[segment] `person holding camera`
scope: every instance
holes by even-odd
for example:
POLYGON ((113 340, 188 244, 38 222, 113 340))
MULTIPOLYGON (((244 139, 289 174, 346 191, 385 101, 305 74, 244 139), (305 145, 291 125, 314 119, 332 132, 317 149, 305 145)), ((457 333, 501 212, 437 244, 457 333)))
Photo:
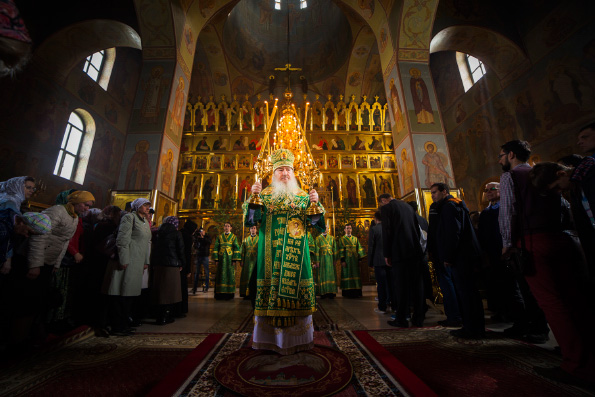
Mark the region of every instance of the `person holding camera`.
POLYGON ((194 243, 194 247, 197 251, 196 260, 196 269, 192 293, 196 295, 201 266, 204 270, 204 276, 205 280, 202 292, 208 292, 209 282, 209 265, 211 238, 201 226, 195 234, 194 243))

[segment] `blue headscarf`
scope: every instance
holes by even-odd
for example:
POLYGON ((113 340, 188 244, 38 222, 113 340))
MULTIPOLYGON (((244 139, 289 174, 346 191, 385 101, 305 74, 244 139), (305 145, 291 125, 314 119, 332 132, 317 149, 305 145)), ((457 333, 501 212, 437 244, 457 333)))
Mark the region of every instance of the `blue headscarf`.
POLYGON ((3 182, 0 182, 0 209, 4 209, 8 208, 11 209, 20 215, 20 207, 22 202, 25 201, 25 196, 24 189, 26 176, 22 176, 20 177, 15 177, 3 182))

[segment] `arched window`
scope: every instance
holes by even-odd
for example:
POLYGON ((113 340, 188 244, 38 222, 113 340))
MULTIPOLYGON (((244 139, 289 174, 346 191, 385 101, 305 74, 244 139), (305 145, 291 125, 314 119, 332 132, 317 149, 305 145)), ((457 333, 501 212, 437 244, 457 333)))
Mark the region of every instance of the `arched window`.
POLYGON ((275 0, 275 4, 274 6, 276 10, 281 10, 281 0, 275 0))
POLYGON ((478 81, 486 74, 486 68, 484 64, 478 59, 468 54, 457 52, 456 55, 457 62, 462 81, 464 86, 465 92, 467 91, 478 81))
POLYGON ((107 90, 108 85, 115 59, 115 48, 111 48, 99 51, 87 57, 82 70, 92 79, 98 83, 104 90, 107 90))
POLYGON ((85 176, 88 161, 95 133, 95 125, 94 121, 88 112, 79 109, 71 113, 67 124, 65 130, 54 171, 54 175, 82 184, 85 176))
POLYGON ((307 1, 305 0, 300 0, 300 9, 304 9, 307 8, 307 1))

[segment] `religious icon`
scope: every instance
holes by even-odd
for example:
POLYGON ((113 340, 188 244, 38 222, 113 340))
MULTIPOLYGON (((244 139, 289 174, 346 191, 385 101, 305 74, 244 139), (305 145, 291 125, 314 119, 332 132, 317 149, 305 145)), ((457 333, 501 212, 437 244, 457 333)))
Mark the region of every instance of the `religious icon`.
POLYGON ((345 142, 340 135, 335 135, 331 140, 331 150, 335 150, 342 151, 346 150, 345 142))
POLYGON ((244 202, 250 195, 251 190, 253 182, 252 176, 250 175, 246 175, 244 176, 240 176, 240 182, 237 201, 238 199, 238 205, 241 209, 241 206, 244 202))
POLYGON ((210 146, 208 145, 206 136, 203 136, 199 141, 196 146, 195 149, 195 151, 210 151, 210 146))
POLYGON ((376 177, 376 183, 378 195, 385 194, 393 194, 391 175, 389 174, 377 174, 376 177))
POLYGON ((182 158, 181 164, 180 167, 180 171, 183 171, 192 170, 193 164, 193 156, 191 155, 184 155, 182 158))
POLYGON ((323 169, 326 168, 326 164, 325 160, 324 155, 317 155, 313 157, 319 169, 323 169))
POLYGON ((195 165, 195 169, 198 170, 206 170, 208 165, 208 156, 197 156, 195 165))
POLYGON ((329 145, 327 140, 326 140, 324 136, 320 135, 315 139, 314 140, 312 144, 312 149, 315 150, 327 150, 329 149, 329 145))
POLYGON ((401 176, 403 185, 403 194, 413 191, 414 187, 413 175, 414 169, 414 165, 406 148, 401 149, 401 159, 399 163, 399 173, 401 176))
POLYGON ((354 164, 353 157, 352 155, 341 155, 341 168, 344 169, 350 169, 354 168, 354 164))
POLYGON ((228 170, 232 170, 236 168, 236 156, 234 155, 225 155, 224 158, 223 169, 228 170))
POLYGON ((449 184, 453 179, 449 174, 445 167, 448 166, 448 159, 446 155, 437 151, 437 146, 433 141, 429 141, 424 144, 424 148, 426 152, 421 163, 425 165, 425 182, 426 187, 430 188, 432 184, 439 182, 449 184))
POLYGON ((128 164, 125 183, 125 189, 136 190, 148 189, 151 176, 151 172, 149 164, 148 151, 150 144, 147 140, 139 140, 135 146, 135 152, 128 164))
POLYGON ((305 233, 304 232, 304 226, 300 219, 298 218, 294 218, 289 220, 287 228, 288 230, 288 234, 292 237, 297 239, 303 237, 305 233))
POLYGON ((381 167, 381 156, 379 155, 374 155, 369 157, 370 164, 370 168, 375 169, 380 169, 381 167))
POLYGON ((357 155, 356 158, 356 164, 357 168, 367 169, 368 167, 368 159, 366 155, 357 155))
POLYGON ((227 150, 228 140, 227 138, 223 138, 222 136, 218 136, 213 143, 213 149, 214 151, 227 150))
POLYGON ((383 169, 388 170, 393 170, 396 168, 395 159, 393 155, 384 155, 383 158, 383 169))
POLYGON ((332 169, 338 169, 339 167, 338 155, 327 155, 327 168, 332 169))
POLYGON ((231 208, 233 205, 232 200, 235 193, 235 180, 236 180, 235 176, 222 176, 220 181, 219 194, 220 208, 231 208))
POLYGON ((434 123, 433 109, 431 105, 427 87, 425 82, 421 76, 421 71, 416 68, 411 68, 409 71, 411 77, 410 82, 410 89, 413 100, 415 112, 417 116, 417 124, 427 124, 434 123))
POLYGON ((250 163, 251 155, 239 155, 238 162, 238 169, 250 169, 250 163))
POLYGON ((365 207, 372 208, 376 207, 376 193, 375 195, 373 176, 364 174, 360 176, 360 195, 362 198, 362 206, 365 207))
POLYGON ((214 201, 213 192, 215 188, 215 182, 217 177, 213 175, 205 175, 204 178, 205 179, 204 184, 202 188, 201 203, 201 208, 211 209, 214 208, 214 201))
POLYGON ((188 175, 186 178, 186 185, 184 191, 184 198, 182 202, 182 209, 193 209, 197 208, 197 198, 200 185, 200 176, 193 175, 195 176, 188 175))
POLYGON ((382 141, 382 137, 377 136, 373 136, 371 142, 367 144, 368 149, 370 150, 383 151, 384 149, 382 141))
POLYGON ((209 167, 210 170, 217 170, 221 169, 221 155, 214 155, 212 156, 211 157, 209 167))
POLYGON ((344 195, 344 199, 349 207, 353 208, 359 206, 359 201, 357 197, 357 184, 354 176, 350 175, 343 175, 343 185, 345 194, 344 195))
POLYGON ((354 150, 366 150, 365 142, 360 138, 361 137, 357 135, 356 134, 354 143, 351 145, 351 149, 354 150))

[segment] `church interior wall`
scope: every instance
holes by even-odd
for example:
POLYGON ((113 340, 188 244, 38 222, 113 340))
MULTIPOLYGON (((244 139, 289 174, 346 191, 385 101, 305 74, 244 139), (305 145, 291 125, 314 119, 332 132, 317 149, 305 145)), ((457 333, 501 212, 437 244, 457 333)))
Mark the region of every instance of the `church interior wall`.
POLYGON ((59 192, 72 188, 90 190, 96 197, 98 206, 106 205, 107 201, 107 191, 116 187, 133 97, 137 82, 140 63, 140 50, 124 48, 116 50, 116 58, 107 93, 83 72, 83 60, 69 73, 63 86, 47 77, 37 64, 32 64, 15 79, 3 79, 0 97, 0 131, 3 137, 0 149, 2 156, 0 167, 0 178, 6 179, 18 175, 30 175, 43 182, 43 187, 34 198, 37 203, 52 203, 59 192), (95 136, 83 185, 52 175, 68 118, 74 109, 85 109, 95 121, 95 136))
POLYGON ((510 139, 521 139, 529 141, 533 149, 533 155, 530 162, 554 161, 565 155, 578 152, 575 143, 578 130, 595 118, 595 73, 595 26, 592 16, 585 22, 583 17, 576 17, 585 23, 573 28, 573 34, 565 30, 559 33, 568 37, 562 41, 551 41, 548 36, 534 34, 535 29, 543 33, 544 26, 554 18, 555 10, 523 38, 528 53, 541 55, 540 59, 532 59, 532 66, 505 87, 488 67, 488 73, 466 93, 461 92, 462 85, 453 51, 431 54, 431 66, 453 161, 453 167, 458 186, 464 188, 466 201, 472 210, 481 209, 485 203, 481 203, 481 187, 485 180, 498 177, 502 171, 496 161, 501 145, 510 139), (544 40, 550 40, 547 51, 543 50, 544 40))

